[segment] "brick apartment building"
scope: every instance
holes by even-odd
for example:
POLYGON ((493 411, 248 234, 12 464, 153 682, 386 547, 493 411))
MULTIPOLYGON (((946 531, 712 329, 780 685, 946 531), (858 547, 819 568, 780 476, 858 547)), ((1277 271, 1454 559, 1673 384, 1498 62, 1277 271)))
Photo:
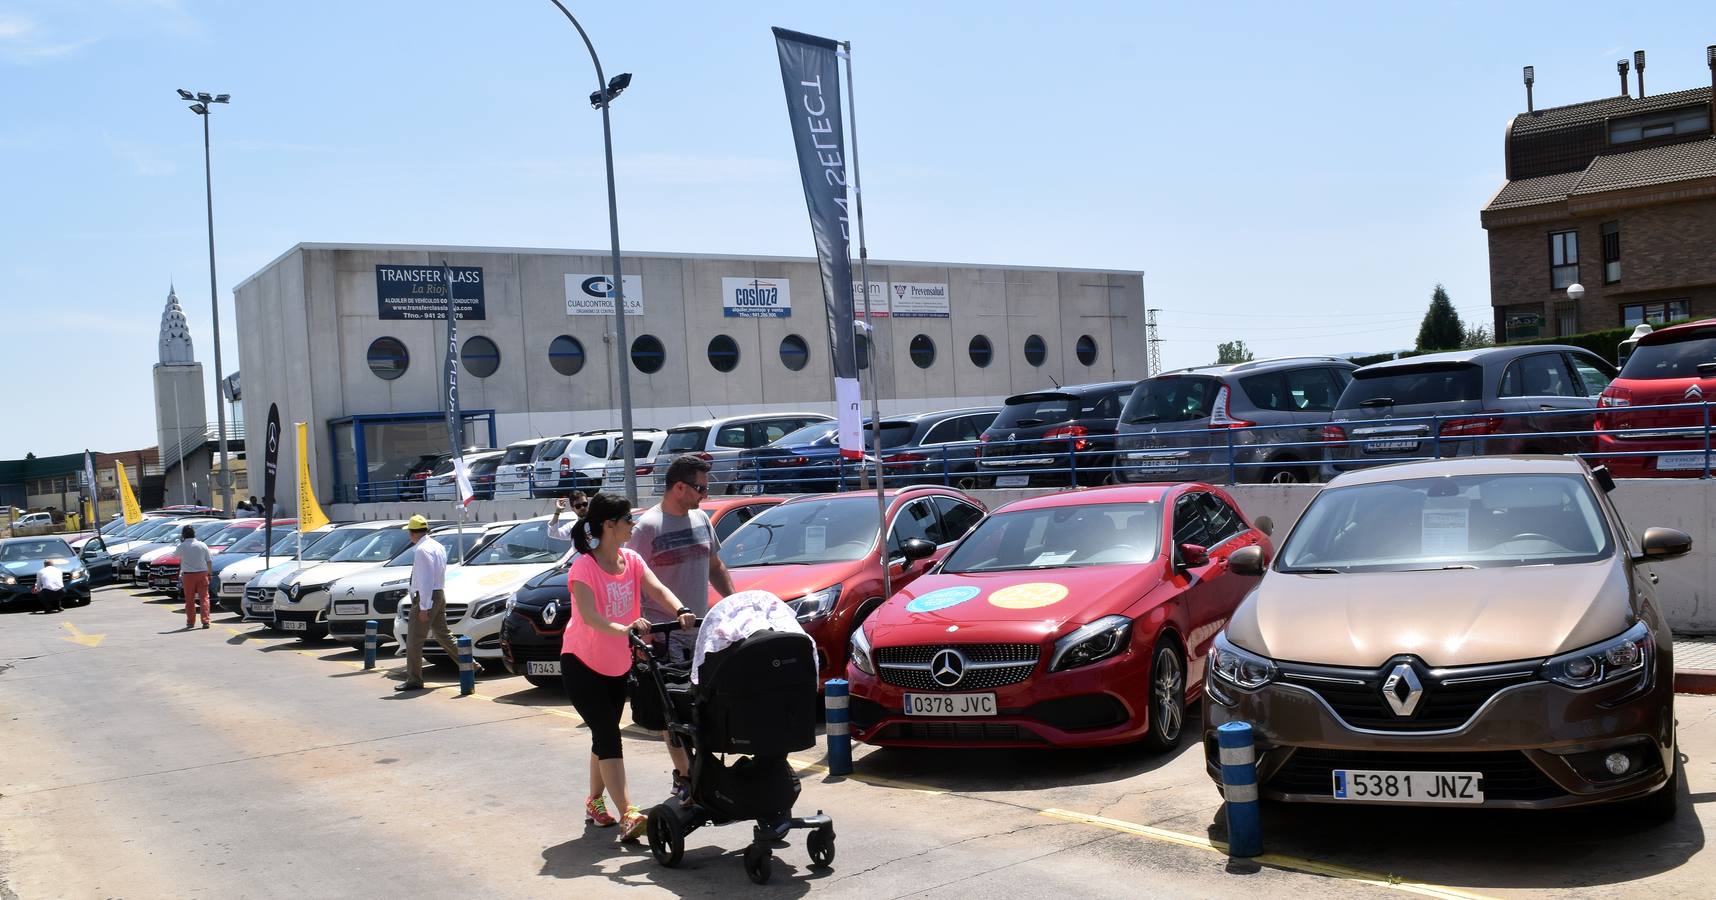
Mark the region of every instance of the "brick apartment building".
MULTIPOLYGON (((1521 113, 1508 124, 1505 143, 1507 181, 1480 213, 1489 241, 1491 296, 1497 340, 1549 337, 1636 324, 1716 316, 1716 138, 1710 129, 1716 110, 1711 87, 1645 96, 1641 51, 1639 97, 1630 96, 1626 60, 1617 64, 1624 93, 1616 97, 1521 113), (1576 282, 1584 288, 1583 298, 1573 302, 1565 289, 1576 282)), ((1716 85, 1716 46, 1705 51, 1716 85)))

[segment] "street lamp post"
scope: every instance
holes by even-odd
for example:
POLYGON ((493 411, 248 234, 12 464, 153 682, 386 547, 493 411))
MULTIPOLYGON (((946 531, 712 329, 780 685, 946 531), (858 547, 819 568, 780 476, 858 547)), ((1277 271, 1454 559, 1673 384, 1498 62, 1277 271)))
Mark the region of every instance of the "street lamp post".
POLYGON ((229 463, 225 408, 219 387, 223 380, 218 304, 212 206, 212 180, 209 121, 213 103, 226 104, 230 98, 229 94, 192 93, 180 88, 177 92, 181 100, 194 101, 188 108, 202 119, 205 155, 205 177, 211 300, 211 321, 213 333, 215 379, 217 384, 216 403, 220 475, 217 480, 222 492, 222 510, 228 514, 232 512, 232 477, 229 463))
POLYGON ((551 0, 577 30, 589 53, 598 78, 598 89, 589 96, 592 107, 600 110, 602 115, 613 276, 611 285, 615 322, 615 367, 618 380, 626 496, 635 502, 638 498, 631 398, 630 394, 623 282, 617 213, 609 105, 630 83, 631 73, 621 73, 611 80, 606 79, 596 51, 585 30, 560 0, 551 0))

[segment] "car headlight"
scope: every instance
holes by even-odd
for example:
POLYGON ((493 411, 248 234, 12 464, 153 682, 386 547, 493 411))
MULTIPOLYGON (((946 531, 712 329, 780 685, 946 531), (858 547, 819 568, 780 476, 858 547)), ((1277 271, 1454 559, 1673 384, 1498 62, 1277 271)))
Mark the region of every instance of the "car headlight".
POLYGON ((505 612, 510 615, 513 611, 516 603, 516 593, 515 595, 508 597, 505 603, 505 612))
POLYGON ((862 624, 859 628, 855 629, 851 637, 849 658, 852 664, 863 673, 874 676, 876 672, 871 657, 871 649, 865 628, 862 624))
POLYGON ((1241 649, 1232 644, 1223 632, 1216 637, 1210 654, 1209 667, 1214 676, 1227 685, 1248 691, 1257 690, 1275 679, 1278 673, 1275 663, 1263 657, 1241 649))
POLYGON ((1055 643, 1049 666, 1051 672, 1087 665, 1123 653, 1128 645, 1132 619, 1122 615, 1109 615, 1085 625, 1058 639, 1055 643))
POLYGON ((827 616, 832 612, 839 598, 843 585, 837 584, 830 587, 809 593, 800 598, 788 602, 789 607, 793 610, 797 619, 803 623, 827 616))
POLYGON ((505 611, 512 594, 497 594, 478 601, 474 606, 471 618, 476 619, 482 619, 501 614, 505 611))
POLYGON ((86 569, 78 569, 71 573, 70 577, 70 581, 75 583, 76 582, 84 580, 88 577, 88 573, 86 569))
POLYGON ((0 573, 0 586, 13 586, 17 584, 17 580, 16 577, 8 573, 0 573))
POLYGON ((1573 652, 1552 658, 1544 664, 1544 678, 1573 689, 1584 689, 1630 677, 1648 668, 1654 647, 1654 637, 1645 623, 1641 621, 1619 636, 1573 652))

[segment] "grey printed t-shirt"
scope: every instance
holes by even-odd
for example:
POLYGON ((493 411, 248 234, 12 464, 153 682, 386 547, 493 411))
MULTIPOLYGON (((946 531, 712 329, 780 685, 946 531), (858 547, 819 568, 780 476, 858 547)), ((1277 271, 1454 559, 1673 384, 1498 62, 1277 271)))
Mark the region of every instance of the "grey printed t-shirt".
MULTIPOLYGON (((658 504, 642 514, 633 531, 627 547, 640 554, 663 585, 677 597, 686 608, 701 617, 708 610, 710 556, 719 551, 719 543, 706 513, 695 508, 686 516, 667 515, 658 504)), ((672 618, 671 611, 645 596, 643 600, 644 616, 654 622, 665 622, 672 618)))

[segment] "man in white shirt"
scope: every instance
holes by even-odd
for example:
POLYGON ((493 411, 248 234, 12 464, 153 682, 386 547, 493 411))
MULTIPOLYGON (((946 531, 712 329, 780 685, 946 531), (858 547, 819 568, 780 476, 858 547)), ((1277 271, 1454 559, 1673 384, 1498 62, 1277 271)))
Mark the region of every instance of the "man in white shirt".
POLYGON ((39 570, 33 591, 37 596, 43 613, 60 613, 63 608, 63 594, 64 584, 63 573, 52 562, 48 562, 39 570))
POLYGON ((395 687, 395 691, 422 690, 422 649, 425 638, 431 633, 446 653, 456 661, 458 652, 447 625, 445 611, 445 574, 447 555, 443 546, 428 535, 430 525, 422 515, 415 515, 405 527, 414 547, 409 593, 413 606, 407 636, 407 668, 405 682, 395 687))
POLYGON ((182 593, 185 600, 186 629, 194 629, 199 608, 203 629, 210 628, 210 601, 209 586, 211 553, 206 544, 196 539, 194 527, 187 525, 182 528, 180 541, 175 551, 180 561, 180 573, 182 593))

